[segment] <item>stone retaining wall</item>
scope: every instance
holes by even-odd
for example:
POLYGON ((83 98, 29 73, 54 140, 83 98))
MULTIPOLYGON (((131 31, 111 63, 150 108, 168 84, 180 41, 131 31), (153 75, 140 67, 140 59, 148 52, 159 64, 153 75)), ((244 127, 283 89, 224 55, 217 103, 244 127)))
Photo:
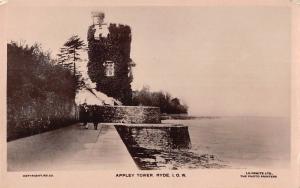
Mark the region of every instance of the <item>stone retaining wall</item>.
POLYGON ((136 106, 89 106, 89 110, 93 112, 90 116, 89 121, 94 121, 93 117, 94 118, 99 122, 114 123, 131 123, 135 124, 152 123, 161 123, 160 116, 160 108, 156 107, 136 106))
MULTIPOLYGON (((118 125, 115 125, 115 127, 133 159, 137 165, 141 170, 156 170, 169 168, 170 169, 178 169, 178 167, 185 163, 190 162, 190 157, 191 153, 187 150, 191 148, 191 143, 189 134, 188 130, 188 126, 182 125, 174 125, 170 124, 168 125, 158 124, 149 126, 144 124, 139 126, 122 124, 118 125)), ((195 159, 200 159, 197 155, 195 159)))
POLYGON ((35 104, 33 103, 21 108, 19 106, 12 104, 8 104, 7 121, 7 141, 9 141, 24 137, 30 136, 36 134, 70 125, 78 121, 79 119, 78 108, 75 103, 71 100, 62 99, 56 96, 52 96, 47 98, 43 103, 39 101, 35 101, 35 104))

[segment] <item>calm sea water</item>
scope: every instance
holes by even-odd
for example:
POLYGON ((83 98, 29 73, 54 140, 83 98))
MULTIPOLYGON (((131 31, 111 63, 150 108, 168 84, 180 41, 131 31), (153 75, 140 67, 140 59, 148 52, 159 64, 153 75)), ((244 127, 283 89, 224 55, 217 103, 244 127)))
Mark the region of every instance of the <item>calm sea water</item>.
POLYGON ((225 165, 229 168, 281 168, 288 168, 290 161, 290 125, 289 118, 271 117, 222 117, 224 118, 206 119, 176 120, 164 120, 163 123, 180 123, 188 126, 192 148, 188 151, 198 154, 200 156, 204 154, 212 155, 219 159, 220 163, 225 165))
POLYGON ((154 127, 150 126, 116 125, 116 129, 136 164, 138 168, 146 170, 157 169, 180 169, 185 168, 189 169, 206 168, 288 168, 290 160, 290 127, 288 118, 252 117, 224 117, 220 118, 199 118, 188 120, 166 120, 162 123, 180 124, 186 126, 169 126, 159 125, 154 127))

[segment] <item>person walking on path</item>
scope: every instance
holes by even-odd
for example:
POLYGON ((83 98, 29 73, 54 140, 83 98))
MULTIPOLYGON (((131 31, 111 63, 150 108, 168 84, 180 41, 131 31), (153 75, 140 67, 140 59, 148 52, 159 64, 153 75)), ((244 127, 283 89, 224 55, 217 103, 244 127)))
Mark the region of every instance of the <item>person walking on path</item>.
POLYGON ((87 130, 88 128, 88 123, 89 115, 89 111, 88 107, 86 103, 84 103, 81 108, 80 113, 80 117, 79 115, 80 119, 80 123, 81 121, 87 130))
POLYGON ((95 107, 94 105, 91 111, 92 111, 92 118, 91 118, 93 122, 94 126, 94 129, 97 130, 99 120, 98 122, 97 111, 96 105, 95 107))

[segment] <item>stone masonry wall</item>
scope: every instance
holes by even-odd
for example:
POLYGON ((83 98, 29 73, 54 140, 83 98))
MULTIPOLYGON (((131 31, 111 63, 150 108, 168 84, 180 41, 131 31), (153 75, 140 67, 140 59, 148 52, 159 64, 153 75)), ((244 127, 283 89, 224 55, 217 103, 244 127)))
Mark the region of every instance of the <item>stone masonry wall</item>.
POLYGON ((9 141, 24 137, 29 136, 36 134, 70 125, 78 121, 78 108, 72 100, 68 101, 69 100, 58 98, 57 96, 53 96, 47 98, 43 103, 39 102, 28 104, 22 110, 14 108, 16 106, 12 104, 8 104, 7 123, 7 141, 9 141))
POLYGON ((89 106, 89 110, 93 113, 89 116, 92 116, 89 121, 93 121, 93 117, 94 119, 95 117, 98 122, 117 123, 131 123, 135 124, 156 123, 161 123, 160 116, 160 108, 156 107, 134 106, 89 106))

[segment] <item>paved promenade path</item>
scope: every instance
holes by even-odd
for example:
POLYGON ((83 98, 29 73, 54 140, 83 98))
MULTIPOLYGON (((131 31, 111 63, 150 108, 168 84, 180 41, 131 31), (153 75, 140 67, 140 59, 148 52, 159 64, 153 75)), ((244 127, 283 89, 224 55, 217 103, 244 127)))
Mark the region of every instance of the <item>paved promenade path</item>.
POLYGON ((112 170, 121 170, 138 169, 113 125, 98 124, 98 130, 94 130, 93 125, 89 124, 89 129, 87 130, 83 128, 78 124, 74 124, 74 125, 44 133, 8 142, 8 171, 30 171, 61 170, 101 170, 105 169, 112 170))

